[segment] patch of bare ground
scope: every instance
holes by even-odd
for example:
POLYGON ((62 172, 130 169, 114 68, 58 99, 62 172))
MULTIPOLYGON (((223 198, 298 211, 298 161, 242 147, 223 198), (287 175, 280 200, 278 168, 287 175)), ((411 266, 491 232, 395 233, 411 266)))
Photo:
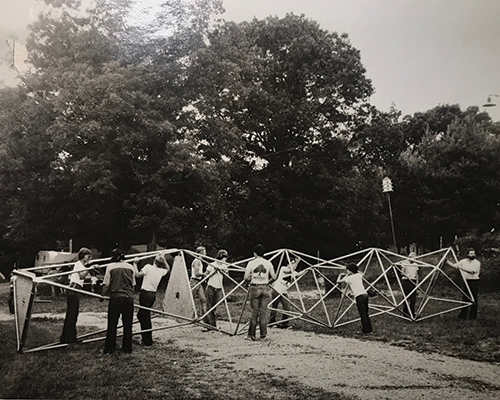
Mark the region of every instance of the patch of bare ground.
MULTIPOLYGON (((188 349, 206 355, 203 363, 199 365, 200 379, 217 379, 221 386, 219 390, 227 392, 227 386, 248 385, 248 380, 239 382, 238 377, 251 375, 257 392, 264 381, 275 380, 274 392, 270 398, 280 399, 279 382, 289 387, 296 387, 299 397, 305 388, 311 388, 311 398, 324 398, 324 393, 340 394, 348 398, 357 398, 367 400, 417 398, 448 400, 465 399, 485 399, 500 398, 500 364, 471 361, 434 353, 412 351, 401 347, 365 338, 346 338, 333 335, 325 335, 295 330, 270 329, 268 342, 245 341, 243 335, 233 336, 214 331, 204 332, 202 328, 194 325, 187 325, 153 332, 157 343, 169 343, 181 349, 188 349)), ((80 316, 79 324, 100 325, 106 320, 102 315, 80 316)), ((163 326, 176 323, 160 318, 155 323, 163 326)))

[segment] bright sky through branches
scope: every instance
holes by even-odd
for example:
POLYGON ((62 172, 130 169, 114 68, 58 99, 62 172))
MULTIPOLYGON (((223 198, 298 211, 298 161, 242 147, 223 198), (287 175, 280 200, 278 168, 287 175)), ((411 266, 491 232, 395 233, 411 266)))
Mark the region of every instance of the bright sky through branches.
MULTIPOLYGON (((500 35, 500 0, 405 0, 224 0, 225 13, 221 18, 238 22, 255 18, 261 19, 270 15, 282 17, 288 13, 301 14, 318 22, 323 29, 348 34, 353 46, 360 50, 362 62, 375 88, 372 103, 382 110, 388 111, 392 103, 405 114, 429 110, 440 104, 459 104, 462 109, 475 105, 488 112, 494 121, 500 121, 500 97, 491 97, 499 104, 495 107, 483 108, 489 94, 500 95, 500 47, 497 42, 500 35)), ((36 0, 0 0, 0 49, 2 56, 8 53, 6 41, 15 36, 21 42, 25 38, 28 24, 33 22, 41 6, 36 0)), ((156 5, 161 0, 143 0, 144 8, 153 12, 156 5)), ((15 76, 14 71, 7 71, 3 64, 2 78, 6 81, 15 76)), ((143 13, 136 18, 145 18, 143 13)))

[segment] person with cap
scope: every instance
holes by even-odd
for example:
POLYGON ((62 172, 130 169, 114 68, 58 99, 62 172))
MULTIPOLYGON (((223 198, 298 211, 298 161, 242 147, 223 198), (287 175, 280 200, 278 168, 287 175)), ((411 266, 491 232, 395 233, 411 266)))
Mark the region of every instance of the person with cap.
MULTIPOLYGON (((80 293, 72 290, 66 290, 67 309, 62 332, 60 339, 60 343, 78 343, 76 326, 79 313, 80 297, 80 293)), ((74 265, 70 276, 69 285, 71 289, 83 290, 84 279, 89 273, 87 266, 92 256, 92 253, 90 249, 83 247, 78 251, 78 260, 74 265)))
POLYGON ((110 354, 115 352, 116 346, 117 327, 120 315, 122 319, 123 329, 123 335, 122 350, 127 353, 132 353, 132 328, 134 308, 134 289, 136 282, 136 273, 137 269, 132 265, 123 261, 125 257, 123 253, 120 249, 116 248, 111 252, 111 263, 107 266, 103 282, 102 295, 109 295, 107 330, 104 350, 104 354, 110 354))
POLYGON ((264 341, 267 340, 268 308, 269 302, 271 298, 271 287, 268 285, 277 278, 276 277, 273 264, 268 260, 264 258, 265 250, 263 244, 257 244, 254 248, 254 259, 248 262, 245 270, 244 281, 249 282, 249 298, 251 309, 251 317, 249 325, 248 334, 245 340, 256 340, 256 330, 257 324, 259 324, 260 334, 260 339, 264 341))
POLYGON ((207 310, 209 312, 205 320, 206 323, 216 328, 217 327, 216 318, 216 306, 222 298, 223 282, 224 272, 227 272, 228 268, 226 261, 228 257, 228 252, 221 248, 217 253, 215 262, 209 264, 204 275, 209 277, 207 283, 206 297, 207 303, 207 310))
MULTIPOLYGON (((192 262, 191 267, 190 287, 191 287, 193 298, 198 303, 199 307, 199 315, 204 315, 207 309, 206 307, 207 303, 205 289, 202 282, 204 277, 203 263, 201 258, 196 257, 192 262)), ((196 250, 197 253, 203 256, 207 255, 206 254, 206 248, 203 246, 199 246, 196 250)))
POLYGON ((401 279, 402 281, 402 287, 405 298, 403 312, 406 316, 410 316, 411 318, 415 318, 415 308, 417 295, 417 291, 415 289, 418 283, 419 273, 419 268, 414 260, 416 256, 416 252, 409 252, 408 260, 404 260, 398 263, 401 267, 401 271, 402 275, 401 279))
MULTIPOLYGON (((141 270, 137 272, 136 277, 143 277, 139 299, 140 306, 152 308, 156 299, 157 290, 162 278, 166 276, 170 272, 170 268, 163 254, 158 254, 155 258, 153 264, 146 264, 141 270)), ((151 310, 140 308, 137 314, 137 317, 141 326, 143 344, 147 346, 152 346, 153 343, 152 336, 151 310)), ((134 265, 138 264, 135 261, 134 265)))
MULTIPOLYGON (((469 306, 463 307, 457 319, 476 319, 478 310, 478 299, 480 272, 481 265, 480 261, 476 259, 476 253, 474 248, 469 248, 467 251, 467 257, 461 260, 457 263, 453 263, 446 259, 447 264, 459 270, 472 295, 473 303, 469 306)), ((470 300, 466 290, 465 290, 462 297, 462 301, 469 303, 470 300)))
POLYGON ((337 279, 337 283, 346 283, 349 287, 353 294, 361 321, 363 334, 370 334, 372 331, 372 327, 369 315, 369 297, 367 292, 365 289, 363 281, 363 274, 358 271, 358 267, 355 263, 351 263, 346 266, 346 272, 339 275, 337 279))

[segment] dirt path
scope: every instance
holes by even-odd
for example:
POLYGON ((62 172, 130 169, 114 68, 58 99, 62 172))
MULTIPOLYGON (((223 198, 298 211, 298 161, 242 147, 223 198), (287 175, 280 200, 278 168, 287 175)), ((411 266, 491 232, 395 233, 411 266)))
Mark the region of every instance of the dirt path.
POLYGON ((291 382, 298 381, 306 385, 334 392, 340 392, 368 400, 393 399, 487 399, 500 398, 500 364, 491 364, 462 360, 439 355, 424 354, 368 340, 349 339, 333 336, 287 330, 270 329, 270 343, 249 342, 244 340, 242 336, 234 337, 214 332, 205 333, 198 327, 188 327, 161 333, 162 337, 172 339, 179 347, 189 347, 207 354, 215 360, 229 363, 236 369, 270 373, 285 378, 291 382))
MULTIPOLYGON (((269 336, 271 340, 267 343, 246 341, 243 336, 231 336, 217 332, 203 332, 202 328, 195 326, 185 326, 153 332, 156 341, 171 341, 180 348, 189 348, 205 354, 215 362, 224 363, 239 371, 251 370, 258 373, 262 372, 285 378, 292 385, 294 381, 331 392, 341 393, 365 400, 396 399, 437 399, 441 400, 474 399, 489 400, 500 397, 500 363, 484 363, 458 359, 440 355, 419 353, 372 340, 351 339, 291 330, 270 329, 269 336)), ((106 324, 105 315, 81 313, 78 323, 102 327, 106 324)), ((163 320, 162 326, 173 323, 163 320)), ((13 317, 2 315, 0 320, 13 317)))

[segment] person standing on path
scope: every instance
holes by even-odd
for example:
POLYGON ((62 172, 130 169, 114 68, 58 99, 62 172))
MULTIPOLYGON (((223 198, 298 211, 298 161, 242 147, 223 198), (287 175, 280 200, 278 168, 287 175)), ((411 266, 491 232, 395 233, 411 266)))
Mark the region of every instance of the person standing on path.
POLYGON ((207 299, 207 310, 210 310, 206 318, 206 323, 214 327, 217 327, 216 304, 222 299, 223 281, 223 272, 227 272, 228 268, 226 261, 228 257, 228 252, 221 248, 216 255, 216 260, 208 266, 204 276, 209 276, 206 295, 207 299))
MULTIPOLYGON (((152 308, 156 299, 157 290, 161 280, 164 277, 169 273, 170 268, 163 254, 159 254, 155 257, 153 265, 147 264, 139 271, 137 273, 137 277, 143 277, 141 289, 139 297, 139 304, 144 307, 152 308)), ((136 313, 141 326, 141 331, 147 331, 141 333, 143 345, 152 346, 153 343, 152 336, 151 310, 141 309, 136 313)))
POLYGON ((132 353, 132 328, 134 308, 134 289, 136 282, 136 267, 124 261, 124 254, 120 249, 116 248, 111 252, 111 263, 107 266, 103 282, 102 295, 109 295, 107 330, 105 343, 104 354, 110 354, 115 352, 116 346, 117 327, 120 316, 122 317, 123 330, 123 335, 122 350, 127 353, 132 353))
MULTIPOLYGON (((207 303, 205 289, 202 281, 204 277, 203 264, 202 259, 196 258, 192 261, 191 268, 190 287, 191 287, 193 298, 199 307, 198 316, 202 316, 206 313, 207 307, 206 309, 207 303)), ((207 255, 206 254, 206 248, 203 246, 199 246, 196 250, 197 253, 203 256, 207 255)))
POLYGON ((346 266, 347 273, 340 273, 336 283, 346 283, 352 292, 355 299, 362 326, 362 334, 370 334, 372 331, 372 327, 369 315, 369 297, 365 289, 363 282, 363 274, 358 271, 358 265, 351 263, 346 266))
POLYGON ((268 307, 271 296, 271 287, 268 285, 273 282, 276 278, 273 264, 264 258, 265 250, 264 245, 258 244, 254 248, 254 259, 248 262, 245 271, 244 280, 249 282, 249 295, 251 310, 252 310, 248 333, 246 340, 256 340, 256 330, 257 324, 259 324, 260 334, 260 340, 267 340, 268 307))
MULTIPOLYGON (((473 299, 473 304, 462 309, 457 319, 476 319, 478 310, 478 296, 480 277, 479 279, 481 264, 476 258, 475 248, 469 248, 467 252, 467 257, 455 264, 446 259, 447 264, 455 268, 459 269, 464 280, 470 289, 473 299)), ((462 299, 463 302, 470 302, 468 295, 464 292, 462 299)))
MULTIPOLYGON (((60 343, 78 343, 76 326, 79 313, 80 297, 80 293, 70 290, 66 290, 67 303, 67 307, 65 319, 62 332, 60 339, 60 343)), ((83 290, 84 279, 90 273, 86 266, 90 261, 92 254, 90 249, 83 247, 78 251, 78 260, 73 267, 73 272, 70 276, 69 286, 74 289, 83 290)))

